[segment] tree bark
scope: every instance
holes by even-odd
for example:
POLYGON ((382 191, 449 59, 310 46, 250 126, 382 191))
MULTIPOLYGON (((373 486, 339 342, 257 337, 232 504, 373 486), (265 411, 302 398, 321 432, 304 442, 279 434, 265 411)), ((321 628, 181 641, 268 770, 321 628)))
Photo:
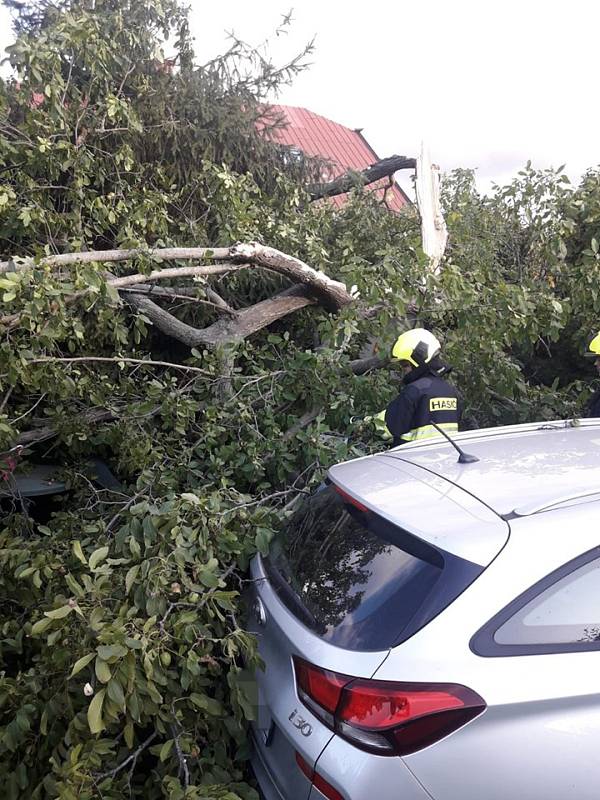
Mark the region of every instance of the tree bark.
POLYGON ((308 191, 312 200, 330 197, 345 193, 356 187, 366 186, 385 177, 389 177, 399 170, 404 169, 414 169, 416 165, 416 159, 395 155, 376 162, 364 170, 360 171, 350 171, 330 182, 310 185, 308 191))
POLYGON ((360 359, 354 360, 350 362, 350 368, 355 375, 362 375, 372 370, 384 368, 389 364, 389 359, 380 357, 375 355, 360 359))
POLYGON ((223 318, 204 329, 198 329, 181 321, 160 307, 146 296, 128 294, 126 298, 129 305, 143 313, 161 332, 191 347, 204 346, 212 347, 243 339, 283 317, 299 309, 316 303, 315 298, 311 297, 303 286, 295 286, 271 298, 239 311, 234 318, 223 318))
POLYGON ((247 261, 283 275, 287 277, 297 284, 303 284, 319 301, 327 309, 334 312, 353 302, 354 298, 349 294, 344 283, 333 280, 320 270, 316 270, 298 259, 273 248, 254 242, 247 244, 239 244, 231 248, 231 256, 234 261, 247 261))

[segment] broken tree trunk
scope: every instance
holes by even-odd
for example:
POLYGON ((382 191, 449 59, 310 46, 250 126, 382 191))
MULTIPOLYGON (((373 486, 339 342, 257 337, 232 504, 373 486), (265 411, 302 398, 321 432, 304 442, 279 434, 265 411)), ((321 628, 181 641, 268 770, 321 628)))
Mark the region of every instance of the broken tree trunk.
POLYGON ((350 171, 330 182, 310 185, 308 191, 312 200, 330 197, 345 193, 358 186, 362 187, 389 176, 402 169, 414 169, 416 165, 416 159, 395 155, 376 162, 364 170, 360 171, 350 171))

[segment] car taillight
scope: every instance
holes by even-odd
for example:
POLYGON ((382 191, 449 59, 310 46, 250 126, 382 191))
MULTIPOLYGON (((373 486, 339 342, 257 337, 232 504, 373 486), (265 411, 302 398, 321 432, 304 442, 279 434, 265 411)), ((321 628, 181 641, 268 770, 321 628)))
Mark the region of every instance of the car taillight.
POLYGON ((350 504, 362 512, 367 512, 369 509, 355 498, 347 492, 337 485, 334 484, 334 489, 342 498, 345 502, 350 504))
POLYGON ((299 658, 294 658, 295 672, 298 691, 300 699, 331 727, 333 727, 333 716, 339 703, 342 689, 345 685, 353 680, 352 676, 347 676, 319 668, 299 658))
POLYGON ((401 683, 354 678, 317 667, 299 658, 294 659, 299 697, 315 715, 338 734, 362 749, 381 755, 407 755, 435 742, 467 723, 485 709, 486 703, 477 693, 462 685, 442 683, 401 683))
POLYGON ((296 751, 296 760, 297 764, 301 770, 316 788, 329 800, 344 800, 344 797, 335 788, 313 769, 310 766, 300 754, 296 751))

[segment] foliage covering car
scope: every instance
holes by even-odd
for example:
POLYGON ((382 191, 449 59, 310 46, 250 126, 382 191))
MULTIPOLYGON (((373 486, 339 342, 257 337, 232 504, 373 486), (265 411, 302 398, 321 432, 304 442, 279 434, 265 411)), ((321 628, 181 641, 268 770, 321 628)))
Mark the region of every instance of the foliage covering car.
MULTIPOLYGON (((318 483, 327 464, 381 446, 351 421, 378 412, 398 390, 387 371, 354 372, 353 361, 386 350, 405 320, 416 316, 440 335, 466 402, 469 426, 572 415, 579 409, 583 363, 577 356, 600 309, 597 285, 599 178, 593 171, 573 190, 559 173, 526 170, 510 185, 483 199, 466 171, 448 177, 444 194, 451 244, 440 275, 431 275, 421 249, 417 213, 391 215, 365 192, 356 191, 342 209, 311 201, 304 187, 312 165, 293 163, 256 133, 266 99, 303 66, 302 57, 280 69, 236 40, 229 53, 200 67, 195 63, 184 11, 176 0, 33 1, 15 4, 17 35, 9 57, 17 77, 0 80, 0 453, 23 444, 22 464, 58 462, 69 485, 70 502, 41 522, 17 507, 0 521, 0 774, 6 797, 45 798, 212 798, 255 797, 246 772, 246 722, 253 714, 244 670, 257 664, 255 643, 240 624, 239 597, 251 555, 266 551, 274 531, 297 497, 318 483), (255 240, 275 247, 359 291, 360 298, 336 314, 310 304, 268 328, 220 347, 188 347, 166 336, 109 283, 106 264, 95 262, 53 269, 40 263, 49 254, 134 247, 143 277, 157 267, 150 249, 169 246, 223 247, 255 240), (100 489, 82 469, 92 456, 106 460, 123 489, 100 489), (173 43, 175 64, 169 67, 159 49, 166 39, 173 43)), ((157 300, 182 322, 198 328, 218 320, 215 293, 233 312, 289 287, 280 275, 254 269, 166 284, 171 298, 157 300)), ((132 263, 110 265, 116 279, 132 272, 132 263)))

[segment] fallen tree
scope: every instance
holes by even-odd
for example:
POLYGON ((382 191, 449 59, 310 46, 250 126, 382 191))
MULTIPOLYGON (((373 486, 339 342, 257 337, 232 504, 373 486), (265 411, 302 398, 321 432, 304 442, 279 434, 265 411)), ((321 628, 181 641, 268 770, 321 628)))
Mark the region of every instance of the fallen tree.
POLYGON ((198 67, 192 57, 184 12, 176 0, 117 3, 112 0, 33 0, 16 6, 21 35, 10 57, 21 82, 0 81, 0 301, 0 618, 0 772, 3 798, 225 800, 257 800, 247 769, 247 723, 255 714, 247 668, 259 667, 255 641, 244 629, 241 600, 249 560, 268 544, 295 501, 320 483, 329 464, 382 447, 360 420, 381 410, 397 392, 385 358, 396 335, 393 320, 417 317, 438 333, 465 399, 470 425, 566 415, 577 409, 577 390, 542 379, 542 359, 560 336, 567 355, 560 364, 576 364, 583 332, 600 313, 590 278, 597 263, 598 178, 590 175, 573 204, 557 177, 532 172, 491 199, 478 197, 468 173, 458 173, 446 183, 451 246, 439 276, 426 268, 415 209, 393 216, 357 185, 342 208, 308 201, 312 178, 257 136, 255 124, 268 92, 300 66, 294 59, 279 69, 237 41, 227 55, 198 67), (59 497, 26 501, 6 491, 14 472, 53 463, 64 491, 59 497), (177 69, 157 64, 156 51, 165 40, 176 43, 177 69), (105 461, 117 481, 97 481, 88 465, 105 461), (377 353, 360 358, 371 342, 377 353))

